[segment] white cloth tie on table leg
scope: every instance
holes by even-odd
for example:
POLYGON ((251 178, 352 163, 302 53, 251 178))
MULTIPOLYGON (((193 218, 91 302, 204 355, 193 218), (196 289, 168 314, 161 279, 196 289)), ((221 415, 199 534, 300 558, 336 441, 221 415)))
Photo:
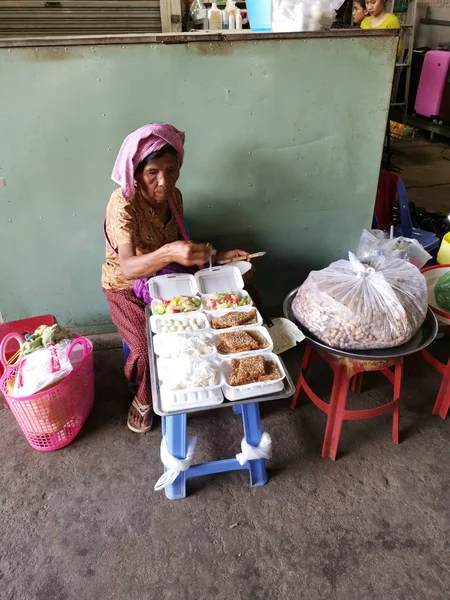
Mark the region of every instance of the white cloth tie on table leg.
POLYGON ((261 441, 257 448, 248 444, 245 439, 242 439, 241 446, 242 452, 237 454, 236 458, 241 466, 244 466, 248 461, 260 459, 270 459, 272 455, 272 441, 270 436, 268 433, 264 432, 261 437, 261 441))
POLYGON ((162 439, 160 452, 161 460, 167 470, 164 473, 158 480, 154 487, 156 491, 162 490, 173 483, 181 472, 187 471, 192 464, 197 441, 197 437, 190 438, 188 441, 187 456, 183 459, 179 459, 170 454, 168 450, 165 435, 162 439))

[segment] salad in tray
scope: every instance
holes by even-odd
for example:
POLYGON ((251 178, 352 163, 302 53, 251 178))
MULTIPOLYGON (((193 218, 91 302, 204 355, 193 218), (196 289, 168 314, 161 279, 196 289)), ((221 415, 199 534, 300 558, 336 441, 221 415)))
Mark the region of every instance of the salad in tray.
POLYGON ((251 302, 250 296, 246 295, 241 296, 235 292, 227 292, 225 293, 216 293, 207 295, 204 301, 206 310, 219 310, 240 307, 249 305, 251 302))
POLYGON ((178 296, 170 300, 166 300, 161 298, 158 298, 153 310, 155 314, 159 315, 174 314, 184 313, 196 311, 200 309, 201 303, 199 299, 191 296, 178 296))

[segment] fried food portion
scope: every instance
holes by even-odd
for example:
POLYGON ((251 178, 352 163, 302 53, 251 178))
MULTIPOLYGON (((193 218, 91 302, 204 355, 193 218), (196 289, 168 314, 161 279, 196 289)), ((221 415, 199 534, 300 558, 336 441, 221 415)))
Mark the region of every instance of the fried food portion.
POLYGON ((213 317, 211 320, 211 327, 216 330, 221 329, 227 329, 233 327, 248 325, 253 325, 257 323, 257 317, 255 308, 247 312, 243 312, 235 311, 229 312, 224 315, 220 317, 213 317))
POLYGON ((240 359, 233 359, 231 363, 230 386, 240 386, 252 383, 267 381, 274 381, 281 378, 281 374, 277 366, 274 361, 265 359, 262 355, 240 359))
POLYGON ((223 354, 230 354, 254 351, 267 348, 269 345, 268 341, 261 335, 255 331, 236 331, 219 334, 219 340, 217 346, 218 351, 223 354))

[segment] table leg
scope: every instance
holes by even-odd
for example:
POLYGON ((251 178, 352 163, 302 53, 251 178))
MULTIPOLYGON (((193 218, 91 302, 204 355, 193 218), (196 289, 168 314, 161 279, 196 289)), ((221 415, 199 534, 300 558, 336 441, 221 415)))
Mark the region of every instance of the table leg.
MULTIPOLYGON (((187 452, 187 414, 180 414, 178 415, 168 416, 163 418, 163 434, 165 437, 168 450, 170 454, 177 458, 182 459, 186 458, 187 452)), ((171 500, 186 498, 186 472, 181 472, 175 481, 170 485, 165 488, 166 497, 171 500)))
MULTIPOLYGON (((333 383, 329 406, 323 443, 321 456, 324 457, 329 456, 335 461, 336 451, 334 455, 333 459, 331 448, 335 435, 334 436, 336 417, 336 413, 340 398, 340 391, 345 379, 347 382, 347 392, 348 390, 348 376, 346 371, 346 367, 341 365, 333 367, 334 374, 333 383)), ((342 422, 339 427, 339 432, 342 425, 342 422)))
MULTIPOLYGON (((260 420, 259 403, 250 403, 242 405, 241 404, 244 433, 244 437, 248 444, 254 447, 258 447, 261 441, 262 431, 260 420)), ((268 479, 265 463, 265 458, 249 461, 250 482, 251 486, 261 486, 266 484, 268 479)))
POLYGON ((313 350, 312 345, 308 342, 304 353, 301 365, 300 373, 296 384, 296 388, 293 396, 290 408, 295 409, 302 386, 302 376, 304 377, 308 368, 311 357, 312 351, 313 350))
POLYGON ((336 459, 340 435, 344 418, 346 402, 349 388, 350 381, 345 368, 344 368, 340 379, 336 405, 334 427, 331 436, 331 441, 328 455, 334 462, 336 459))
POLYGON ((242 415, 242 406, 240 405, 234 405, 232 411, 233 409, 233 413, 237 415, 242 415))
MULTIPOLYGON (((403 373, 403 360, 401 360, 395 364, 394 383, 394 394, 393 396, 394 400, 399 400, 401 393, 401 388, 403 373)), ((399 434, 400 412, 400 403, 399 401, 393 410, 393 428, 392 432, 393 440, 394 444, 399 444, 399 434)))
POLYGON ((438 394, 433 410, 433 414, 440 414, 442 419, 446 419, 448 413, 450 408, 450 361, 449 361, 446 372, 444 374, 443 378, 438 394))

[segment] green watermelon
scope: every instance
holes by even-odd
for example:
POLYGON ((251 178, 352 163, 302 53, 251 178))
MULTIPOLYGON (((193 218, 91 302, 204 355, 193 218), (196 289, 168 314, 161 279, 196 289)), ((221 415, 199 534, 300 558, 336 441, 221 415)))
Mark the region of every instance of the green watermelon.
POLYGON ((450 312, 450 272, 448 272, 440 277, 434 288, 435 298, 438 305, 447 312, 450 312))

